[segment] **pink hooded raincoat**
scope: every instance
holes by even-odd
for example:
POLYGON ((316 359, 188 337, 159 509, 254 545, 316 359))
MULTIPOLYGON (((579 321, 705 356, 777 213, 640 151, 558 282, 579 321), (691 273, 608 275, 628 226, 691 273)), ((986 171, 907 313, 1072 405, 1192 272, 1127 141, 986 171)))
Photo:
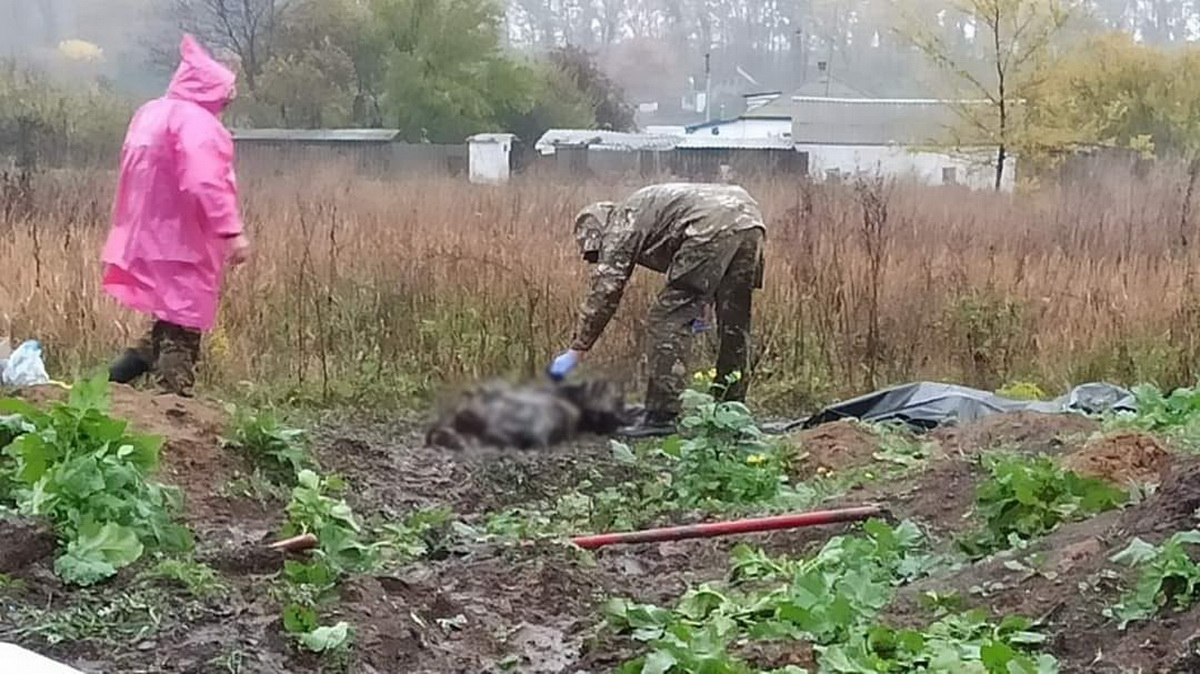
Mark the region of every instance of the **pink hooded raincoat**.
POLYGON ((143 104, 132 119, 122 150, 120 174, 111 231, 103 252, 105 291, 128 307, 177 325, 204 331, 213 329, 222 278, 231 238, 242 233, 234 167, 233 139, 218 117, 233 97, 236 75, 216 61, 190 36, 185 35, 181 45, 181 62, 164 97, 143 104))

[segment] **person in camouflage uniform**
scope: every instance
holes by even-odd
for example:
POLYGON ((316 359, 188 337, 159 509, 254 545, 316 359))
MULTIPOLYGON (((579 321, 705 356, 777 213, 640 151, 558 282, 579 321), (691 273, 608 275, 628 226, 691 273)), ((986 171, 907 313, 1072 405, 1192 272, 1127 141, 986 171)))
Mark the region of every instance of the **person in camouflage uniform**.
POLYGON ((686 358, 692 332, 707 303, 715 302, 720 343, 716 382, 721 385, 733 372, 742 375, 731 385, 716 391, 723 400, 743 400, 746 392, 752 292, 762 287, 765 224, 757 203, 746 190, 736 185, 671 183, 643 187, 619 204, 600 202, 583 209, 574 221, 575 236, 583 258, 594 266, 589 291, 582 304, 571 348, 556 358, 549 369, 552 379, 563 379, 595 344, 616 311, 634 267, 640 265, 666 275, 666 284, 649 314, 650 364, 645 417, 634 434, 655 434, 673 428, 688 373, 686 358))

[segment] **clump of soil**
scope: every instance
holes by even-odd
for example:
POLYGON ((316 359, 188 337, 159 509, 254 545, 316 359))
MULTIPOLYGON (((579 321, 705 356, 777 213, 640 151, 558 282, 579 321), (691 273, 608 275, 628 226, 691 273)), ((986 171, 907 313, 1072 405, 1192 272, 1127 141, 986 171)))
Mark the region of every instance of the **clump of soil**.
POLYGON ((1124 431, 1091 440, 1081 449, 1065 457, 1062 466, 1083 476, 1098 478, 1117 484, 1157 482, 1170 462, 1171 455, 1159 440, 1149 435, 1133 431, 1124 431))
POLYGON ((50 527, 45 522, 21 517, 0 517, 0 573, 5 574, 17 573, 36 563, 53 555, 56 548, 56 538, 50 527))
POLYGON ((1195 528, 1200 522, 1200 460, 1189 459, 1173 463, 1167 472, 1161 484, 1152 496, 1137 507, 1128 509, 1124 514, 1123 525, 1126 530, 1141 534, 1153 532, 1168 533, 1195 528))
POLYGON ((788 440, 798 453, 793 463, 793 474, 802 480, 827 471, 837 471, 865 466, 873 462, 875 453, 879 450, 879 438, 868 428, 850 421, 837 421, 805 430, 790 436, 788 440))
POLYGON ((1032 412, 1017 412, 986 417, 974 423, 959 427, 948 427, 935 430, 932 435, 947 453, 970 455, 997 449, 1013 449, 1032 454, 1058 454, 1081 445, 1089 435, 1099 430, 1100 424, 1095 420, 1075 414, 1047 414, 1032 412))

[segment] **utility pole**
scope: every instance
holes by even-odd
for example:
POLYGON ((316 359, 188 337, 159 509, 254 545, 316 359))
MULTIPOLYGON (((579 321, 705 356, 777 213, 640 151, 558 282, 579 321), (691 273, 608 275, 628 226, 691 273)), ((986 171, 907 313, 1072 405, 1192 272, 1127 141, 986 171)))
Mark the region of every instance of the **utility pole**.
POLYGON ((712 117, 711 112, 712 108, 711 91, 711 78, 710 53, 705 53, 705 108, 706 122, 712 122, 712 117))

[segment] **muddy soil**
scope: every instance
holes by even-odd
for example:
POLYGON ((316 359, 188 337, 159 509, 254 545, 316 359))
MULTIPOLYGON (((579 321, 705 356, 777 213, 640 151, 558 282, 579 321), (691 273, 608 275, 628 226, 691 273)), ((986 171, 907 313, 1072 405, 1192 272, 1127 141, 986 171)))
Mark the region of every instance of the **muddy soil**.
POLYGON ((1101 479, 1118 484, 1157 482, 1172 458, 1164 443, 1150 435, 1133 431, 1123 431, 1095 438, 1087 443, 1083 448, 1066 456, 1063 461, 1064 467, 1082 475, 1101 479))
MULTIPOLYGON (((201 401, 152 396, 117 387, 113 409, 140 430, 167 436, 161 480, 182 486, 187 495, 187 521, 199 534, 197 556, 222 572, 231 589, 227 596, 200 601, 161 581, 148 581, 131 568, 95 592, 64 588, 52 574, 53 550, 44 529, 28 521, 0 520, 0 571, 16 581, 0 587, 0 637, 48 654, 88 672, 243 672, 272 674, 338 671, 315 657, 299 653, 281 636, 280 609, 268 590, 284 559, 263 546, 277 536, 284 520, 283 503, 235 495, 226 485, 250 468, 219 444, 226 418, 222 407, 201 401)), ((1140 435, 1097 437, 1095 423, 1079 417, 1018 414, 930 435, 941 447, 924 471, 903 478, 865 484, 835 499, 835 504, 886 503, 896 517, 917 519, 946 545, 977 524, 972 516, 980 452, 1000 448, 1067 456, 1079 470, 1112 479, 1163 483, 1150 498, 1125 509, 1061 528, 1028 550, 971 565, 903 589, 887 620, 913 624, 929 619, 920 598, 923 591, 958 592, 971 604, 1044 619, 1064 672, 1200 671, 1190 651, 1200 624, 1200 608, 1121 632, 1100 613, 1117 595, 1124 578, 1107 559, 1136 535, 1153 542, 1193 525, 1200 502, 1200 463, 1140 435)), ((358 577, 345 583, 329 615, 355 626, 354 660, 341 671, 380 673, 502 672, 609 672, 638 651, 630 643, 597 629, 603 600, 616 596, 669 605, 691 585, 726 578, 730 548, 743 541, 775 552, 801 556, 851 525, 721 539, 609 548, 589 554, 553 542, 511 546, 471 544, 389 574, 358 577)), ((548 452, 464 452, 421 448, 420 428, 399 425, 327 426, 316 432, 316 451, 324 469, 347 478, 351 504, 362 517, 397 518, 415 509, 444 504, 469 520, 489 511, 545 501, 583 484, 602 486, 629 479, 630 471, 613 461, 607 441, 585 441, 548 452)), ((804 470, 867 466, 879 447, 869 431, 847 424, 835 424, 803 433, 801 446, 810 454, 804 470)), ((812 665, 807 645, 752 645, 746 655, 761 666, 812 665)), ((52 389, 25 394, 41 401, 61 395, 52 389)))
POLYGON ((862 467, 873 463, 874 455, 879 449, 878 437, 868 428, 850 421, 836 421, 788 436, 787 441, 796 453, 793 463, 792 473, 797 479, 805 480, 822 473, 862 467))

